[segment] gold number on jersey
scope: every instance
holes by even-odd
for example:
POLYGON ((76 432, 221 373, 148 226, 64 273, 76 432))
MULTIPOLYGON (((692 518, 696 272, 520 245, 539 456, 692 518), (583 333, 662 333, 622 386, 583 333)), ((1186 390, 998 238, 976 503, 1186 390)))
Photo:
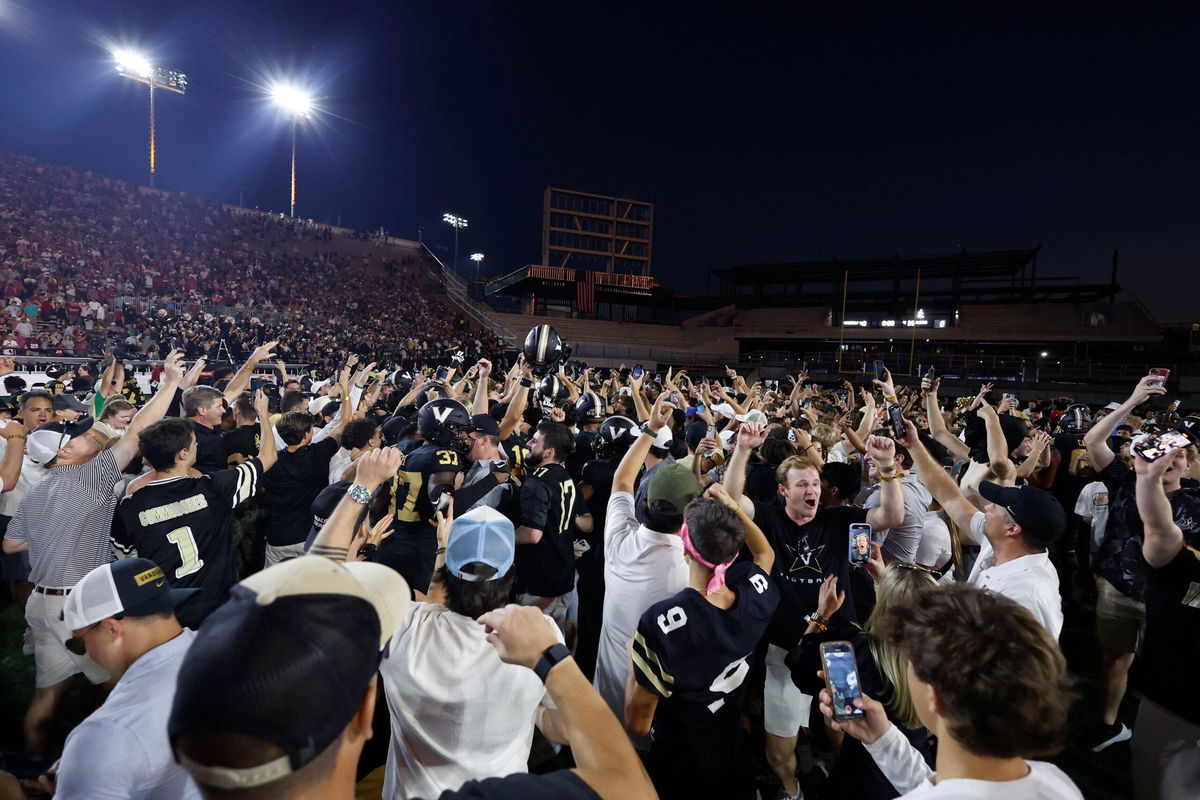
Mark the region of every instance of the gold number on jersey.
POLYGON ((199 556, 197 545, 190 527, 185 526, 171 531, 166 535, 166 539, 177 547, 182 564, 174 571, 174 577, 178 579, 196 572, 203 567, 205 562, 199 556))
POLYGON ((459 462, 457 452, 445 450, 436 451, 439 465, 448 466, 458 466, 459 462))
POLYGON ((403 522, 420 522, 420 517, 416 510, 417 503, 423 482, 423 478, 421 472, 399 472, 395 480, 394 502, 399 499, 400 486, 406 486, 407 492, 403 504, 398 506, 395 510, 396 520, 403 522))
POLYGON ((572 518, 571 514, 574 508, 576 496, 576 488, 573 481, 567 480, 561 484, 560 492, 561 514, 560 524, 558 530, 560 534, 568 530, 569 523, 572 518))

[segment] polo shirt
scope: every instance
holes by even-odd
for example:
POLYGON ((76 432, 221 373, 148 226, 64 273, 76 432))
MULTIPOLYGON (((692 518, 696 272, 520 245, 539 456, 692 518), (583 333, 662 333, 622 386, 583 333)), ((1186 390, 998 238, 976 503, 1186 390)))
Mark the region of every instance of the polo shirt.
POLYGON ((1047 552, 1029 554, 997 566, 995 552, 984 533, 985 513, 977 512, 971 518, 971 532, 980 545, 980 554, 971 571, 968 582, 978 587, 1009 598, 1026 608, 1057 639, 1062 629, 1063 617, 1058 575, 1047 552))
POLYGON ((634 497, 632 493, 613 491, 608 503, 604 536, 604 574, 605 590, 602 627, 599 641, 597 663, 593 684, 619 719, 624 720, 624 702, 630 643, 635 635, 641 615, 651 606, 683 590, 689 582, 681 536, 655 532, 638 523, 634 514, 634 497))
POLYGON ((220 431, 216 428, 211 428, 193 421, 193 428, 197 442, 197 447, 195 467, 201 473, 207 475, 228 467, 225 443, 220 431))
POLYGON ((6 539, 27 542, 31 567, 30 580, 38 585, 57 588, 73 587, 90 571, 113 560, 109 537, 117 499, 115 488, 122 477, 113 451, 105 450, 83 465, 53 467, 39 484, 30 488, 14 515, 5 535, 6 539))
POLYGON ((201 795, 188 773, 174 760, 167 734, 167 727, 176 687, 177 674, 195 637, 195 631, 184 629, 181 634, 145 653, 130 666, 101 706, 74 729, 67 738, 61 760, 55 797, 61 800, 148 800, 159 798, 199 799, 201 795))

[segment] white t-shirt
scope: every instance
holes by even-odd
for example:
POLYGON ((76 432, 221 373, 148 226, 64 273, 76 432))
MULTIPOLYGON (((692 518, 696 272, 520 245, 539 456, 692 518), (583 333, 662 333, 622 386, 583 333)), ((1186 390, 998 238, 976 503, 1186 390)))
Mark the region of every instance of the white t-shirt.
POLYGON ((410 797, 435 798, 447 790, 458 790, 466 781, 526 771, 538 705, 552 706, 541 680, 530 669, 501 662, 494 646, 486 641, 483 625, 437 604, 414 603, 403 626, 394 636, 380 670, 393 726, 382 796, 394 800, 410 797))
POLYGON ((1081 491, 1074 508, 1074 514, 1091 518, 1090 539, 1090 552, 1094 554, 1104 536, 1108 513, 1108 489, 1102 481, 1096 481, 1086 485, 1081 491))
POLYGON ((655 532, 638 523, 634 515, 634 499, 632 493, 613 491, 608 504, 605 531, 605 596, 594 686, 620 720, 624 721, 624 700, 629 658, 629 644, 635 635, 640 617, 651 605, 672 596, 687 587, 688 573, 681 536, 655 532))
POLYGON ((891 728, 873 744, 864 745, 884 775, 904 799, 921 800, 928 798, 954 798, 958 800, 1082 800, 1082 794, 1067 775, 1056 766, 1047 762, 1025 761, 1031 771, 1025 777, 1009 781, 988 781, 972 779, 944 779, 935 784, 931 781, 934 775, 919 753, 895 727, 891 728))
POLYGON ((332 484, 341 480, 343 472, 349 467, 353 460, 351 451, 343 447, 339 449, 330 462, 329 477, 329 483, 332 484))
POLYGON ((938 570, 952 558, 952 548, 951 537, 948 526, 937 512, 929 512, 925 518, 924 527, 915 561, 919 565, 932 567, 938 570))
POLYGON ((971 532, 982 548, 967 581, 973 585, 1010 598, 1030 611, 1039 622, 1057 639, 1061 632, 1063 621, 1058 575, 1046 552, 1029 554, 997 566, 995 552, 983 531, 985 516, 984 512, 978 512, 971 518, 971 532))
POLYGON ((837 442, 830 449, 826 461, 832 463, 849 463, 849 454, 854 447, 846 440, 844 439, 837 442))

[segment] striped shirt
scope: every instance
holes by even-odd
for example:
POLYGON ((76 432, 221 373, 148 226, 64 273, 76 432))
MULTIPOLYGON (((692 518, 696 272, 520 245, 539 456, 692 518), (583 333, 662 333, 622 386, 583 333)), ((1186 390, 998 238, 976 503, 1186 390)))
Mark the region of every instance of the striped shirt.
POLYGON ((4 538, 27 542, 31 566, 30 580, 38 585, 59 588, 73 587, 90 571, 113 560, 109 537, 114 511, 118 500, 114 488, 122 476, 115 456, 111 451, 104 451, 85 464, 50 468, 45 480, 30 489, 16 511, 4 538))

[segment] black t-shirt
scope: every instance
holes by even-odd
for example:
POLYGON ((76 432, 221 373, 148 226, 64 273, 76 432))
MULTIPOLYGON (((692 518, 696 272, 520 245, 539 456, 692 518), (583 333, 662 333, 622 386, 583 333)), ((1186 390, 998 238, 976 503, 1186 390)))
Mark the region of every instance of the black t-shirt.
POLYGON ((519 544, 516 549, 516 587, 518 592, 543 597, 557 597, 571 591, 574 581, 573 520, 577 510, 578 494, 574 483, 562 464, 552 463, 538 467, 524 479, 521 487, 519 525, 541 530, 543 534, 536 544, 519 544))
POLYGON ((574 447, 565 462, 568 472, 575 481, 581 480, 584 464, 594 457, 594 442, 598 431, 585 431, 581 430, 574 435, 574 447))
POLYGON ((339 448, 339 444, 331 437, 314 444, 306 445, 293 452, 284 449, 279 451, 277 463, 266 475, 264 483, 270 497, 270 506, 267 524, 266 542, 275 547, 304 543, 312 523, 311 507, 318 494, 328 485, 329 462, 339 448))
POLYGON ((607 507, 611 495, 617 464, 613 459, 592 459, 583 468, 582 483, 592 486, 592 497, 588 503, 593 519, 592 533, 583 536, 590 544, 592 553, 599 559, 603 559, 603 546, 607 507))
POLYGON ((223 435, 224 448, 227 459, 237 453, 247 460, 258 455, 260 448, 260 426, 256 423, 239 426, 223 435))
POLYGON ((233 508, 257 493, 264 475, 261 462, 255 459, 201 478, 178 477, 151 482, 121 501, 114 516, 112 540, 121 551, 152 560, 163 570, 172 586, 180 588, 200 588, 200 593, 188 601, 177 614, 182 625, 197 627, 208 614, 227 599, 229 590, 236 582, 236 563, 232 542, 234 527, 233 508))
POLYGON ((659 697, 652 728, 651 772, 661 796, 730 796, 734 786, 747 783, 740 767, 743 704, 753 655, 779 603, 778 587, 754 562, 738 560, 726 571, 726 583, 737 595, 730 609, 719 609, 690 587, 652 606, 640 617, 632 648, 633 673, 637 683, 659 697))
POLYGON ((203 474, 208 475, 224 469, 228 466, 224 440, 219 430, 193 422, 193 427, 197 441, 197 450, 195 468, 203 474))
POLYGON ((1185 546, 1172 561, 1160 568, 1146 567, 1145 583, 1146 629, 1142 650, 1134 666, 1134 684, 1151 700, 1195 725, 1200 725, 1200 693, 1195 680, 1197 666, 1200 662, 1200 556, 1185 546))
POLYGON ((418 536, 432 536, 436 533, 433 523, 435 508, 428 492, 433 474, 448 472, 455 473, 462 471, 460 455, 454 450, 427 443, 409 452, 404 458, 400 470, 393 482, 393 512, 397 521, 395 535, 418 536))
POLYGON ((846 506, 820 508, 813 520, 802 526, 796 525, 785 513, 782 501, 769 504, 755 503, 755 519, 775 551, 775 561, 772 576, 780 590, 780 603, 768 631, 769 642, 789 650, 796 645, 807 626, 804 617, 817 609, 820 585, 828 575, 837 575, 839 591, 845 589, 848 597, 834 617, 847 622, 856 621, 850 576, 849 549, 849 524, 866 522, 867 510, 846 506))
MULTIPOLYGON (((1115 458, 1098 476, 1108 490, 1108 517, 1103 538, 1098 547, 1093 563, 1093 571, 1127 596, 1143 602, 1146 564, 1141 553, 1144 531, 1144 527, 1136 506, 1136 474, 1119 459, 1115 458)), ((1188 546, 1200 547, 1200 492, 1193 481, 1185 479, 1180 489, 1168 495, 1175 522, 1181 528, 1188 546)))
POLYGON ((778 494, 779 485, 776 476, 776 469, 762 462, 754 461, 747 464, 747 473, 744 485, 744 495, 755 501, 766 503, 771 503, 778 494))
POLYGON ((480 781, 469 781, 457 790, 446 790, 436 800, 600 800, 600 796, 571 770, 561 770, 552 773, 539 775, 517 773, 501 778, 491 778, 480 781))

